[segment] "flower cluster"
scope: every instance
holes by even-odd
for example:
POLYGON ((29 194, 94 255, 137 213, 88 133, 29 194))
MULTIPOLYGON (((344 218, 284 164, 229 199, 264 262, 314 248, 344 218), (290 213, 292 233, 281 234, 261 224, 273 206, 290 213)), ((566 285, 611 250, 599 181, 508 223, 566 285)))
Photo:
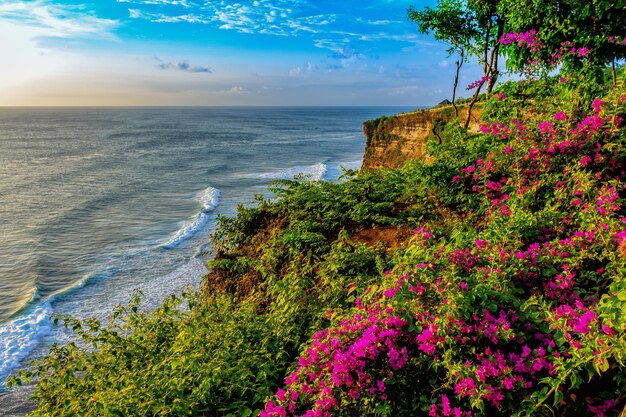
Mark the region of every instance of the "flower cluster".
POLYGON ((530 31, 519 33, 516 32, 504 34, 499 40, 502 45, 506 45, 515 44, 519 47, 528 49, 532 52, 538 52, 543 46, 538 37, 536 30, 530 30, 530 31))
POLYGON ((298 401, 310 401, 314 406, 301 415, 309 417, 328 416, 333 408, 340 406, 341 398, 337 396, 338 391, 343 390, 349 399, 357 400, 364 394, 378 394, 382 400, 387 399, 385 379, 393 377, 394 372, 404 367, 408 359, 406 321, 392 314, 391 308, 382 310, 379 303, 365 311, 340 322, 338 327, 320 332, 314 335, 312 344, 300 358, 298 370, 286 379, 286 390, 280 389, 277 394, 277 402, 269 402, 261 417, 293 415, 298 406, 298 401), (375 374, 367 369, 372 362, 377 362, 381 368, 375 374))
POLYGON ((467 90, 472 90, 481 86, 486 82, 490 80, 491 78, 491 76, 489 75, 485 75, 487 76, 484 76, 478 80, 474 81, 467 86, 467 90))
MULTIPOLYGON (((372 287, 358 299, 352 315, 335 322, 332 327, 316 334, 283 387, 260 415, 264 417, 303 416, 325 417, 351 409, 355 415, 374 414, 371 404, 390 404, 391 409, 410 403, 413 410, 434 417, 471 417, 475 415, 510 415, 521 410, 531 415, 544 406, 556 406, 559 415, 589 415, 600 417, 615 415, 624 407, 623 388, 626 357, 625 277, 626 263, 626 137, 619 114, 625 113, 623 98, 590 101, 587 112, 537 111, 519 118, 482 124, 478 138, 490 144, 487 151, 458 169, 450 179, 450 189, 472 201, 471 212, 457 214, 464 222, 461 232, 452 233, 444 226, 419 227, 414 234, 413 243, 395 270, 385 272, 383 287, 372 287)), ((500 42, 540 48, 535 32, 505 35, 500 42)), ((583 57, 589 52, 566 45, 568 53, 583 57)))
MULTIPOLYGON (((540 40, 535 29, 524 32, 517 32, 507 33, 500 37, 499 43, 503 45, 514 45, 518 48, 529 51, 530 56, 525 62, 523 73, 530 78, 535 78, 540 74, 554 70, 560 64, 567 58, 574 58, 579 60, 588 58, 593 50, 585 46, 577 47, 570 41, 565 41, 561 43, 559 47, 552 51, 547 51, 548 59, 544 56, 546 47, 540 40)), ((614 43, 619 43, 618 38, 614 38, 614 43)), ((563 83, 568 79, 562 78, 563 83)))

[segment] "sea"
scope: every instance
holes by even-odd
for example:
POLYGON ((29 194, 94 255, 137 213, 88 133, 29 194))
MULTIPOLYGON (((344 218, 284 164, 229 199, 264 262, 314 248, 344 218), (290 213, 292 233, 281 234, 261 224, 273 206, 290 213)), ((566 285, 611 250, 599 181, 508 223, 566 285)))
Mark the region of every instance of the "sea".
POLYGON ((197 286, 207 272, 206 261, 211 253, 210 237, 219 216, 233 216, 238 204, 252 204, 255 194, 268 194, 267 187, 272 181, 300 176, 309 180, 337 180, 345 169, 360 169, 365 146, 361 124, 366 120, 409 110, 397 107, 189 107, 159 108, 0 108, 0 336, 0 391, 8 377, 32 359, 44 355, 53 343, 67 341, 72 336, 54 326, 48 318, 55 313, 106 320, 116 305, 126 303, 135 288, 144 292, 143 308, 155 308, 168 294, 180 292, 187 286, 197 286))

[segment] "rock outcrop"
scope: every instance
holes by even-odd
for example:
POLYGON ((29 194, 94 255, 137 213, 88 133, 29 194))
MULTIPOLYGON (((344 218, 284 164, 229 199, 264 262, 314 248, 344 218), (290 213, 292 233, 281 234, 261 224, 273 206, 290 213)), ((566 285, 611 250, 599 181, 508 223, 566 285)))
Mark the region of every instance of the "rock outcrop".
MULTIPOLYGON (((378 119, 368 121, 364 123, 364 133, 366 137, 366 147, 362 166, 362 170, 370 170, 382 168, 397 168, 403 165, 407 160, 418 159, 428 160, 432 158, 426 153, 426 143, 430 136, 436 140, 443 126, 455 119, 455 113, 452 106, 446 106, 395 115, 390 117, 384 116, 378 119)), ((479 104, 473 108, 469 127, 469 131, 477 131, 480 123, 480 117, 482 110, 479 104)), ((467 106, 459 108, 460 120, 464 120, 467 116, 467 106)))

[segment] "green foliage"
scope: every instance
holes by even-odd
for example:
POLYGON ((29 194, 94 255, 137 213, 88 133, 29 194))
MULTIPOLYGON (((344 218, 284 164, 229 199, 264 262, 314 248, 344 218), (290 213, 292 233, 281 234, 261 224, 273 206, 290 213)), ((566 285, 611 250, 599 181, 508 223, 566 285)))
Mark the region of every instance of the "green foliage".
POLYGON ((20 379, 39 378, 35 394, 40 401, 39 408, 31 415, 36 416, 54 415, 58 416, 99 415, 118 416, 141 415, 192 415, 204 414, 222 416, 232 413, 243 415, 260 406, 263 400, 280 381, 288 359, 275 353, 290 342, 289 337, 283 337, 268 330, 271 324, 256 314, 257 305, 249 302, 235 304, 231 296, 224 295, 203 299, 200 295, 189 292, 180 298, 171 296, 153 313, 140 312, 138 294, 127 307, 119 307, 108 325, 104 326, 93 320, 80 322, 70 317, 55 317, 78 334, 79 340, 63 346, 55 346, 47 356, 38 363, 35 370, 21 372, 20 379))
POLYGON ((458 0, 441 0, 435 8, 426 7, 421 10, 417 10, 413 7, 409 7, 408 18, 416 23, 420 32, 424 34, 430 33, 434 34, 435 39, 445 42, 449 45, 448 53, 451 55, 466 50, 475 54, 480 53, 475 47, 474 43, 477 37, 480 36, 480 31, 477 26, 478 22, 474 19, 472 13, 467 9, 462 1, 458 0))
MULTIPOLYGON (((622 0, 617 1, 599 0, 558 2, 551 0, 501 0, 501 8, 506 11, 508 32, 520 32, 533 29, 538 31, 539 38, 545 48, 542 58, 546 62, 550 60, 553 52, 559 49, 564 42, 571 42, 573 47, 585 47, 590 50, 585 56, 592 66, 602 66, 626 57, 626 47, 623 43, 626 15, 626 2, 622 0)), ((517 68, 524 66, 528 56, 527 52, 518 48, 507 48, 507 65, 517 68)), ((573 70, 582 70, 583 56, 569 55, 565 61, 566 68, 573 70)))
POLYGON ((421 33, 433 33, 436 39, 449 44, 448 54, 458 53, 460 58, 457 64, 452 99, 454 105, 460 69, 468 54, 477 57, 483 71, 483 81, 479 85, 475 93, 474 102, 482 87, 486 82, 486 92, 488 96, 493 88, 499 75, 498 57, 500 53, 500 45, 499 40, 504 32, 506 19, 500 6, 500 1, 470 0, 439 0, 435 8, 428 7, 418 10, 411 6, 408 10, 408 18, 418 24, 418 28, 421 33))
POLYGON ((71 317, 54 318, 77 334, 77 340, 63 346, 56 346, 30 370, 22 371, 12 384, 37 381, 35 396, 40 402, 34 416, 102 415, 107 416, 189 415, 236 416, 257 415, 264 402, 282 382, 306 342, 315 331, 329 324, 328 309, 337 314, 351 309, 356 298, 379 279, 383 271, 392 267, 395 250, 382 244, 362 243, 356 237, 360 232, 381 230, 401 234, 417 223, 442 218, 442 205, 436 196, 450 194, 437 189, 448 173, 421 163, 412 163, 400 170, 386 170, 349 177, 342 183, 295 181, 277 181, 272 188, 275 197, 272 201, 257 197, 255 207, 239 206, 237 217, 220 219, 214 238, 216 252, 203 292, 170 297, 154 313, 140 309, 140 294, 135 295, 129 305, 118 307, 108 325, 92 320, 79 321, 71 317))
POLYGON ((480 128, 483 133, 470 137, 454 123, 446 127, 443 140, 428 151, 439 159, 431 165, 405 165, 404 173, 414 169, 429 180, 429 189, 452 194, 448 196, 438 195, 438 202, 452 213, 417 229, 413 240, 396 260, 396 267, 356 299, 354 310, 337 312, 330 325, 316 333, 298 361, 298 366, 267 405, 261 417, 333 415, 342 416, 375 415, 412 416, 416 415, 535 416, 570 415, 593 416, 618 416, 626 407, 626 365, 626 193, 626 131, 621 122, 626 115, 624 79, 590 103, 574 89, 569 91, 576 100, 566 100, 568 89, 553 85, 556 96, 530 100, 528 107, 499 97, 489 106, 492 119, 480 128))
POLYGON ((448 51, 450 54, 459 52, 463 50, 478 57, 487 66, 485 51, 497 45, 498 36, 503 20, 498 11, 497 6, 498 2, 474 0, 439 0, 435 9, 427 6, 420 10, 411 6, 408 11, 408 18, 418 24, 418 28, 421 33, 433 33, 436 39, 447 43, 450 47, 448 51))
MULTIPOLYGON (((58 347, 10 382, 14 385, 37 380, 35 395, 40 404, 32 416, 170 416, 174 415, 257 416, 288 376, 293 389, 301 389, 313 347, 323 347, 307 384, 308 390, 325 381, 319 360, 336 348, 357 346, 366 329, 392 319, 374 345, 379 355, 358 363, 359 395, 335 389, 341 404, 333 416, 414 416, 447 409, 442 398, 477 415, 585 415, 593 407, 609 407, 602 413, 614 416, 625 403, 626 249, 624 174, 626 135, 619 121, 626 117, 623 74, 614 88, 604 87, 602 99, 591 102, 584 92, 557 78, 501 85, 496 96, 485 102, 483 134, 471 135, 456 122, 436 127, 440 140, 428 143, 434 162, 410 161, 399 169, 346 175, 343 182, 278 181, 272 185, 273 200, 257 197, 255 207, 239 206, 236 218, 221 218, 213 238, 216 253, 202 291, 170 297, 153 313, 140 309, 140 293, 115 311, 109 324, 60 316, 54 319, 75 332, 78 340, 58 347), (522 361, 541 360, 542 369, 518 372, 509 353, 522 361), (476 387, 469 395, 452 394, 471 378, 476 387), (498 374, 478 376, 498 362, 498 374), (501 398, 492 395, 506 383, 508 387, 501 398), (405 355, 403 366, 388 365, 405 355), (558 308, 570 307, 569 316, 558 308)), ((381 130, 398 119, 382 118, 368 123, 365 128, 381 130)))

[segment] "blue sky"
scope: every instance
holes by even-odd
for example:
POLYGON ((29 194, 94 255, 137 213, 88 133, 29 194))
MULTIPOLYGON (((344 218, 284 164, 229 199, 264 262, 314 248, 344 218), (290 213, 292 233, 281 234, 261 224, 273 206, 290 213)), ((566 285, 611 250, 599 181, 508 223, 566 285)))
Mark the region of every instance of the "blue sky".
MULTIPOLYGON (((454 58, 447 58, 445 46, 417 32, 415 25, 406 20, 406 10, 412 4, 419 6, 432 5, 433 1, 375 0, 371 1, 283 0, 93 0, 0 0, 0 50, 7 59, 0 69, 0 105, 388 105, 421 106, 434 104, 449 96, 453 77, 454 58)), ((463 73, 465 84, 479 77, 477 67, 469 65, 463 73)))

